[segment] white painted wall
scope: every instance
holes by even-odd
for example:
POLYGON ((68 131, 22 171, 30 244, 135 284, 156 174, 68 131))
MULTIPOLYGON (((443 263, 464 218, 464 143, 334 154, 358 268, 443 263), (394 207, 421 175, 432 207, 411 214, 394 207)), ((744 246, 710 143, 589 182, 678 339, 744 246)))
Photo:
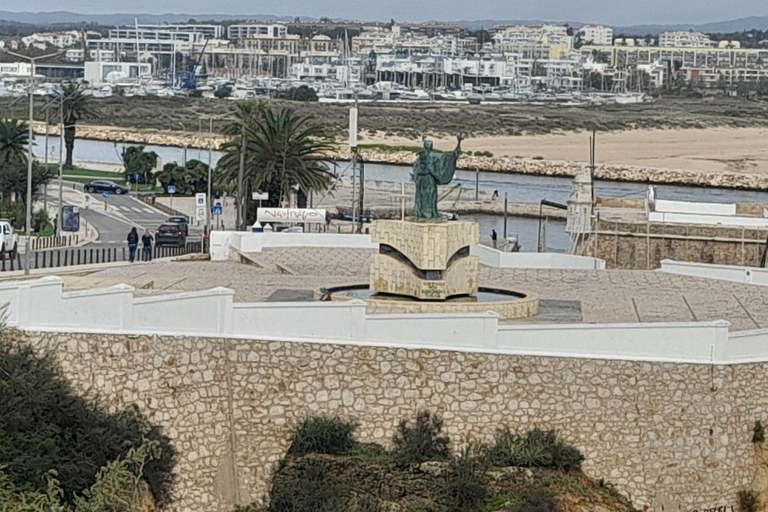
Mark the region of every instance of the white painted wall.
POLYGON ((759 285, 764 286, 768 286, 768 269, 756 267, 735 266, 688 262, 684 262, 671 260, 661 260, 661 268, 657 271, 705 278, 722 280, 759 285))
POLYGON ((61 278, 52 276, 43 279, 0 283, 0 301, 6 302, 6 321, 9 326, 31 331, 80 332, 132 335, 190 335, 206 337, 348 344, 562 357, 720 364, 768 361, 768 330, 729 332, 729 323, 725 321, 690 323, 622 324, 527 324, 499 325, 497 313, 408 315, 366 315, 363 301, 300 303, 233 303, 233 291, 225 288, 149 297, 135 298, 132 287, 126 285, 64 293, 61 278))
POLYGON ((314 233, 303 233, 267 232, 259 233, 235 231, 212 231, 211 236, 211 248, 210 252, 212 261, 224 261, 230 258, 230 247, 243 252, 260 252, 265 248, 288 247, 357 248, 378 249, 378 244, 372 243, 370 235, 360 234, 314 233))
POLYGON ((695 202, 679 201, 656 199, 654 203, 655 205, 654 211, 668 213, 678 213, 708 215, 715 215, 732 216, 736 215, 736 203, 715 203, 695 202))
POLYGON ((744 227, 761 228, 768 227, 768 218, 731 216, 721 215, 709 215, 680 213, 648 212, 648 220, 652 222, 660 222, 684 224, 713 225, 718 225, 744 227))
POLYGON ((560 253, 537 253, 515 252, 505 252, 482 245, 470 246, 470 254, 479 258, 482 264, 496 268, 560 269, 581 269, 586 270, 605 269, 605 261, 601 259, 560 253))

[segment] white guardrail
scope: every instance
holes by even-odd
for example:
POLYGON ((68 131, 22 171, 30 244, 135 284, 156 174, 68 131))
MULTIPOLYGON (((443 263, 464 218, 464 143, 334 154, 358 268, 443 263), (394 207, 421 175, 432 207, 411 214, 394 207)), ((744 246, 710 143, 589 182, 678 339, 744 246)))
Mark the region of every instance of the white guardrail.
POLYGON ((62 278, 50 276, 35 280, 0 283, 0 304, 6 304, 6 324, 30 331, 147 335, 188 336, 345 344, 545 356, 713 364, 730 364, 768 361, 768 330, 729 333, 729 322, 606 324, 531 324, 499 325, 497 314, 489 312, 477 314, 367 315, 364 302, 357 300, 339 302, 233 303, 234 291, 226 288, 148 297, 134 297, 134 288, 123 284, 105 288, 64 293, 62 278))
POLYGON ((754 267, 723 265, 689 262, 685 262, 670 260, 662 260, 659 271, 663 272, 703 278, 714 279, 765 286, 768 286, 768 269, 758 267, 754 267))

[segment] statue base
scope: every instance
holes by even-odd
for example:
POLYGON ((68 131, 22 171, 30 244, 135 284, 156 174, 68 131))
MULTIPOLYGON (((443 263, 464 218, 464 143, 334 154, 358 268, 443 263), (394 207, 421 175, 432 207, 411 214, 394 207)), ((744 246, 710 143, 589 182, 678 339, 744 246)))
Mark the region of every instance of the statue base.
POLYGON ((478 292, 477 277, 479 262, 477 258, 469 255, 469 246, 479 243, 479 229, 476 223, 420 220, 416 221, 379 220, 374 222, 371 231, 372 241, 380 244, 380 252, 374 256, 370 278, 371 289, 378 292, 408 296, 423 300, 444 300, 452 296, 478 292))

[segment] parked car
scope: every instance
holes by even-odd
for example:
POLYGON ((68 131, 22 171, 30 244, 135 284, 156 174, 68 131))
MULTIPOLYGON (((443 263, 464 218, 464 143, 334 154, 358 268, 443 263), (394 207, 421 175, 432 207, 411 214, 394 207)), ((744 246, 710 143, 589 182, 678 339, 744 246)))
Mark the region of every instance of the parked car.
POLYGON ((183 229, 185 236, 188 236, 189 227, 188 220, 187 216, 174 216, 167 219, 166 222, 168 224, 177 224, 183 229))
POLYGON ((184 246, 186 242, 186 235, 181 225, 173 223, 166 223, 158 226, 155 236, 155 246, 170 245, 184 246))
POLYGON ((129 188, 123 185, 118 184, 112 181, 106 180, 96 180, 85 185, 85 191, 90 193, 107 191, 119 195, 129 193, 129 188))
POLYGON ((10 223, 6 221, 0 221, 0 258, 4 258, 7 252, 12 258, 16 255, 18 248, 18 236, 10 223))

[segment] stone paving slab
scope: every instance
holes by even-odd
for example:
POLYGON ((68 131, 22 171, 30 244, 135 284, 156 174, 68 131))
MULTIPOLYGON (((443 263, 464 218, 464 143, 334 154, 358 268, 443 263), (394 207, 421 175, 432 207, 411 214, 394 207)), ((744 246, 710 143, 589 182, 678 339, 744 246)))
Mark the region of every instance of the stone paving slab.
MULTIPOLYGON (((679 322, 729 320, 733 330, 768 328, 768 287, 691 277, 652 271, 630 270, 558 270, 498 269, 480 266, 480 283, 538 293, 541 299, 552 301, 574 301, 579 302, 583 321, 588 323, 639 322, 679 322)), ((266 301, 276 293, 290 295, 292 289, 299 295, 315 288, 368 281, 368 268, 373 251, 360 249, 279 248, 266 250, 258 255, 261 260, 286 265, 292 269, 293 275, 279 273, 272 265, 262 268, 230 262, 162 262, 110 268, 83 275, 64 275, 66 289, 80 289, 126 283, 136 287, 139 295, 191 291, 223 286, 235 289, 235 301, 266 301)))

